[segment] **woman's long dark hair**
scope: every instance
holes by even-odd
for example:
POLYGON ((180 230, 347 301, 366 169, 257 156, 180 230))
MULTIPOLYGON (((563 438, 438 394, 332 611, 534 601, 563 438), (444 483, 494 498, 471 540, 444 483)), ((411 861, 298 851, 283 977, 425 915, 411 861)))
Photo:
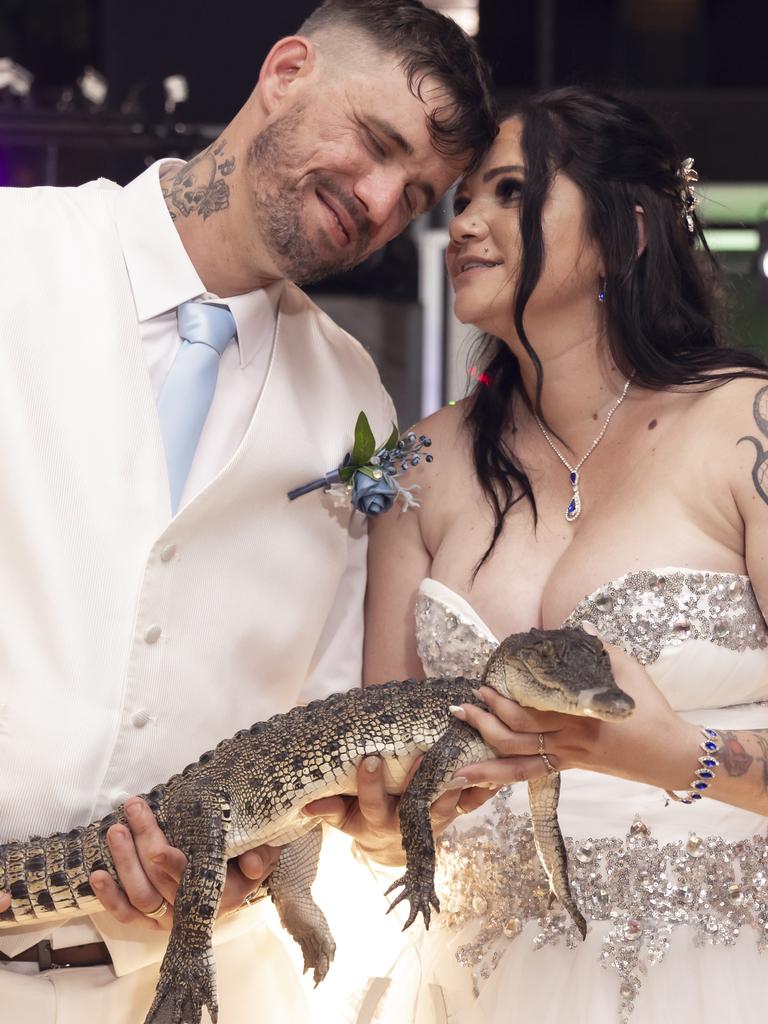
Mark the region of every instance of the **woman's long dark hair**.
POLYGON ((504 118, 520 117, 526 173, 519 210, 522 249, 520 273, 514 300, 514 324, 522 347, 536 369, 536 395, 526 395, 518 361, 504 341, 485 335, 475 362, 484 371, 470 398, 466 418, 472 436, 475 471, 496 520, 490 545, 475 569, 475 574, 490 555, 502 531, 506 514, 519 500, 528 499, 536 522, 536 501, 528 476, 503 437, 513 426, 513 398, 516 393, 541 419, 542 365, 527 336, 523 322, 526 305, 540 277, 545 259, 541 214, 555 173, 561 169, 579 187, 584 197, 588 231, 600 246, 605 266, 605 310, 607 342, 615 365, 638 385, 657 390, 683 386, 715 387, 740 376, 768 377, 768 366, 758 354, 724 346, 718 326, 718 268, 707 246, 696 213, 692 213, 693 232, 687 226, 681 193, 681 156, 666 134, 644 109, 607 94, 571 87, 536 94, 504 118), (645 248, 639 257, 636 204, 644 209, 645 248))

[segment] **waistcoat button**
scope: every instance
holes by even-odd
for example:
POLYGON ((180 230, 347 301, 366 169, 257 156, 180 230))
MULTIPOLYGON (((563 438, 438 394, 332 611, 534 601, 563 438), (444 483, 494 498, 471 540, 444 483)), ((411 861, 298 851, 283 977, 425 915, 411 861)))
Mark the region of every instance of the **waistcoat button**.
POLYGON ((145 633, 144 637, 146 644, 153 644, 158 641, 162 634, 162 627, 156 624, 149 627, 145 633))

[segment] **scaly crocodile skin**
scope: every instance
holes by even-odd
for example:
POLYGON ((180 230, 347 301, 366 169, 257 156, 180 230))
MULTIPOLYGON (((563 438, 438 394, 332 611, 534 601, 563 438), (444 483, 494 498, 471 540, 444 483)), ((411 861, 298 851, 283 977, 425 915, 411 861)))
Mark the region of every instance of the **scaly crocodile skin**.
MULTIPOLYGON (((269 887, 284 926, 303 949, 306 969, 313 968, 316 983, 325 976, 335 948, 325 917, 310 896, 320 848, 320 832, 302 812, 304 805, 317 798, 356 792, 357 767, 367 755, 378 754, 390 779, 404 779, 417 756, 424 758, 400 800, 400 822, 406 861, 406 873, 392 888, 403 888, 394 903, 407 898, 411 906, 406 928, 420 912, 428 926, 432 908, 440 910, 434 888, 435 852, 429 808, 461 766, 496 756, 475 731, 449 713, 449 705, 481 703, 471 690, 478 683, 460 677, 398 682, 338 694, 256 724, 225 741, 145 796, 169 842, 187 855, 188 863, 175 899, 173 927, 147 1024, 199 1024, 204 1005, 216 1022, 217 1004, 211 933, 219 905, 228 859, 263 843, 286 846, 269 887)), ((65 833, 0 846, 0 889, 11 891, 12 907, 0 916, 0 928, 100 909, 87 879, 93 870, 104 869, 117 879, 105 836, 111 824, 127 821, 122 807, 103 819, 65 833)), ((504 641, 488 661, 485 682, 528 706, 584 712, 580 696, 589 693, 601 716, 613 701, 616 714, 628 714, 628 698, 613 683, 608 659, 599 641, 577 629, 521 633, 504 641)), ((531 795, 538 809, 540 854, 554 891, 572 913, 579 913, 567 887, 565 851, 556 818, 557 784, 545 779, 531 795)))

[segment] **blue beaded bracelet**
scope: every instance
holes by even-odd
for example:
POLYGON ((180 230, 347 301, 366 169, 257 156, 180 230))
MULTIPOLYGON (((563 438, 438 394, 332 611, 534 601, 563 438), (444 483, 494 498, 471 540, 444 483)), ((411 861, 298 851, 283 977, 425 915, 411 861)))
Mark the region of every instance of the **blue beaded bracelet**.
POLYGON ((681 795, 666 789, 667 795, 675 801, 690 804, 702 799, 705 792, 715 779, 715 770, 721 764, 715 755, 719 752, 723 745, 722 739, 716 730, 709 728, 702 728, 701 733, 704 739, 700 746, 704 753, 698 759, 699 768, 694 772, 694 778, 690 784, 691 789, 681 795))

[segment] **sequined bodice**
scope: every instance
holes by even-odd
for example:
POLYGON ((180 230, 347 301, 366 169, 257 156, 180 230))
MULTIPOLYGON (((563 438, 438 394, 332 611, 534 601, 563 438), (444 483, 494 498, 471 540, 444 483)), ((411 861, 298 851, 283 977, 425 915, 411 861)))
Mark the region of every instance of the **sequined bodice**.
MULTIPOLYGON (((752 927, 762 949, 768 935, 768 844, 762 817, 709 800, 695 807, 666 806, 662 792, 643 785, 587 772, 564 772, 559 815, 567 845, 572 889, 588 921, 609 923, 598 953, 603 964, 619 971, 619 1019, 628 1019, 646 968, 663 960, 675 928, 693 928, 697 942, 732 944, 740 932, 752 927)), ((643 663, 672 705, 691 719, 726 728, 768 728, 768 629, 747 576, 670 568, 629 573, 585 597, 562 624, 572 626, 591 620, 605 639, 622 647, 643 663)), ((533 848, 525 787, 508 787, 480 812, 462 817, 438 842, 439 894, 444 908, 438 927, 457 930, 471 924, 472 939, 459 946, 456 959, 473 970, 477 985, 491 973, 530 921, 538 922, 532 940, 537 947, 564 942, 568 947, 579 942, 571 924, 557 907, 547 909, 548 886, 533 848)), ((426 673, 479 676, 498 640, 466 600, 435 580, 424 580, 416 605, 417 645, 426 673)))
MULTIPOLYGON (((732 574, 669 568, 630 573, 605 585, 583 599, 562 624, 577 627, 585 620, 592 622, 607 641, 622 647, 646 667, 675 709, 716 708, 768 699, 768 630, 748 577, 732 574)), ((417 640, 419 653, 427 675, 456 674, 479 677, 487 658, 499 641, 466 600, 436 580, 423 581, 416 607, 417 640)))

